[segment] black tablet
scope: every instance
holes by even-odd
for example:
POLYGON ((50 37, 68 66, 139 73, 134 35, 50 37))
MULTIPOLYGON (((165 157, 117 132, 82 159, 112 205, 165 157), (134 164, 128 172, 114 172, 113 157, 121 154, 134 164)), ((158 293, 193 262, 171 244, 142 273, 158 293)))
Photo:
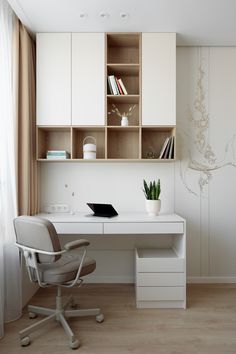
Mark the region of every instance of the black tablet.
POLYGON ((87 203, 87 205, 91 208, 94 213, 93 216, 104 217, 113 217, 118 215, 117 211, 114 208, 111 204, 107 204, 91 203, 87 203))

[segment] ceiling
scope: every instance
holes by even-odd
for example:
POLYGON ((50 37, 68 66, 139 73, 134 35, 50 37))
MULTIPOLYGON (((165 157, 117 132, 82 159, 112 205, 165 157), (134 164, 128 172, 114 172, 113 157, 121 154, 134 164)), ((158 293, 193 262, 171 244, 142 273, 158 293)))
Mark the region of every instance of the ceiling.
POLYGON ((177 45, 214 46, 236 46, 236 0, 120 0, 8 0, 8 1, 22 22, 33 32, 133 32, 177 32, 177 45), (120 17, 123 13, 128 14, 127 18, 120 17), (103 17, 100 16, 101 13, 106 15, 103 17))

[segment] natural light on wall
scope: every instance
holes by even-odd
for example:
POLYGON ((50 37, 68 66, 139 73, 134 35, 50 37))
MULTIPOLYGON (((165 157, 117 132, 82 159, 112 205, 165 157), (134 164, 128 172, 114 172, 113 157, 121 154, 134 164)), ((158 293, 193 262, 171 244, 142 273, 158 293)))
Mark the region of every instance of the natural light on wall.
POLYGON ((12 75, 13 68, 12 59, 12 53, 13 23, 14 15, 6 0, 0 0, 0 119, 1 123, 0 136, 0 150, 1 154, 0 163, 0 338, 4 333, 4 328, 3 323, 18 318, 21 314, 21 281, 18 251, 14 244, 15 237, 12 220, 17 216, 16 189, 16 158, 15 149, 16 145, 15 132, 15 125, 13 107, 13 98, 12 75))

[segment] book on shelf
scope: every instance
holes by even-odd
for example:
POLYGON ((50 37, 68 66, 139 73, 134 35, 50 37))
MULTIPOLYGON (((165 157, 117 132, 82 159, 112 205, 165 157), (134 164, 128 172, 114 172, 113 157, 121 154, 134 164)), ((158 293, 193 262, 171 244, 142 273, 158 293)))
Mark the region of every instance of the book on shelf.
POLYGON ((128 95, 128 93, 121 78, 119 78, 118 81, 124 94, 124 95, 128 95))
POLYGON ((112 86, 110 80, 110 79, 108 75, 107 79, 109 91, 110 94, 113 94, 112 86))
POLYGON ((170 146, 168 154, 168 159, 172 159, 174 156, 174 136, 172 136, 171 139, 170 146))
POLYGON ((160 160, 162 158, 164 158, 164 154, 168 144, 170 137, 167 137, 164 142, 161 149, 159 156, 160 160))
POLYGON ((109 75, 108 78, 108 85, 110 93, 114 95, 127 95, 128 93, 123 82, 121 78, 118 79, 118 78, 113 75, 109 75))
POLYGON ((112 90, 113 95, 119 95, 119 91, 117 87, 116 81, 114 75, 112 75, 108 76, 109 79, 111 84, 112 90))
POLYGON ((174 156, 174 136, 170 136, 172 137, 167 137, 164 142, 160 152, 159 158, 162 159, 172 159, 174 156))
POLYGON ((115 77, 116 82, 119 92, 120 95, 124 95, 124 91, 123 93, 121 86, 117 77, 115 77))
POLYGON ((64 150, 48 150, 46 154, 46 159, 68 159, 70 158, 70 154, 66 151, 64 150))

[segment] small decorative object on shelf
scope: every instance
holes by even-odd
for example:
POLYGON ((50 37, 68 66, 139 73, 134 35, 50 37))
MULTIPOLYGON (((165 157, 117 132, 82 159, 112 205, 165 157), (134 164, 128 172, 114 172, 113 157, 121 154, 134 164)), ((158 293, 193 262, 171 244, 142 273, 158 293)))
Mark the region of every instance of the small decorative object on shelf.
POLYGON ((83 143, 83 158, 86 159, 96 159, 96 139, 92 136, 88 136, 84 138, 83 143), (91 140, 90 141, 90 142, 87 141, 91 140))
POLYGON ((63 150, 48 150, 46 153, 46 159, 52 159, 50 160, 59 159, 68 159, 70 158, 70 154, 67 151, 63 150))
POLYGON ((108 115, 115 114, 121 117, 121 126, 127 126, 129 125, 129 121, 128 119, 133 113, 136 106, 136 104, 133 105, 129 107, 128 111, 126 112, 121 113, 120 111, 115 104, 112 104, 113 109, 110 110, 112 111, 108 111, 108 115))
POLYGON ((157 158, 157 154, 154 150, 154 148, 150 146, 145 153, 145 158, 150 159, 155 159, 157 158))
POLYGON ((161 201, 159 198, 161 191, 160 183, 160 179, 159 178, 157 182, 155 181, 149 183, 149 186, 145 180, 143 180, 143 184, 144 188, 143 191, 145 195, 146 199, 146 209, 149 215, 154 216, 158 215, 160 211, 161 207, 161 201))

